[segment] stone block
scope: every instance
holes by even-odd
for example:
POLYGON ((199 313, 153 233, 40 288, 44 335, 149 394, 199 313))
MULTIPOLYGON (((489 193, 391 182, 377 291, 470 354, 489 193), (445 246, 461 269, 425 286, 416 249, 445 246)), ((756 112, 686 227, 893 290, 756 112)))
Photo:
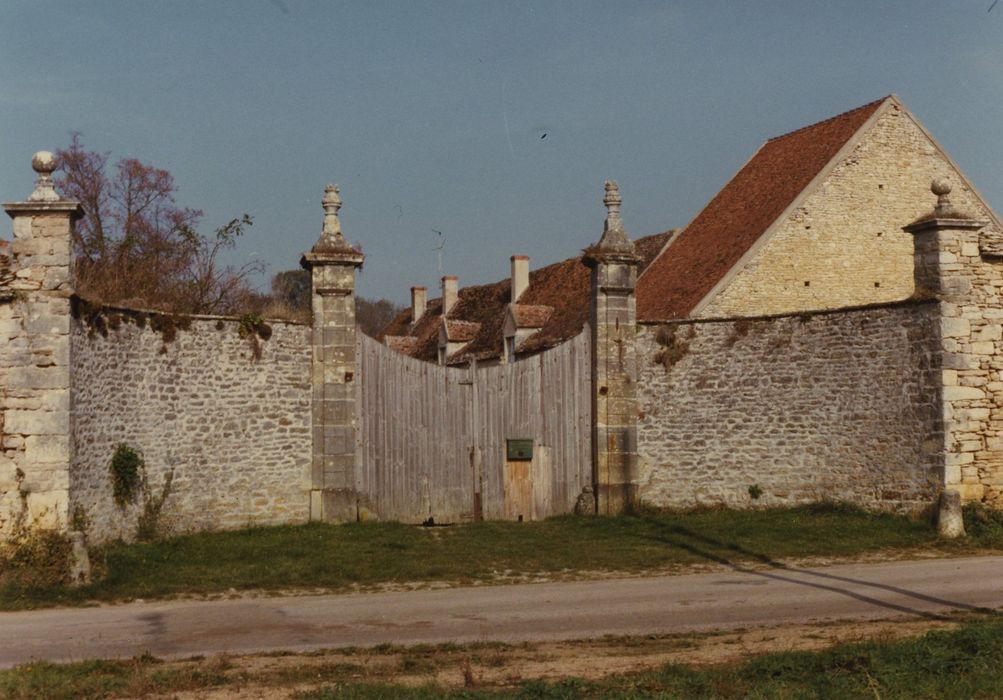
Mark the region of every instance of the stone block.
POLYGON ((949 452, 945 454, 945 464, 949 466, 961 466, 965 464, 969 464, 974 462, 974 455, 971 453, 961 453, 949 452))
POLYGON ((69 435, 69 413, 62 411, 42 411, 8 410, 5 415, 4 428, 5 432, 26 435, 69 435))
POLYGON ((1003 326, 996 324, 991 324, 983 327, 975 334, 974 339, 978 341, 998 341, 1003 339, 1003 326))
POLYGON ((985 488, 982 484, 958 484, 953 487, 960 495, 962 503, 981 501, 985 488))
POLYGON ((961 255, 967 257, 980 257, 980 252, 979 247, 977 243, 965 242, 961 244, 961 255))
POLYGON ((67 523, 68 497, 68 490, 52 490, 47 492, 31 493, 28 498, 28 508, 32 525, 42 529, 60 529, 67 523))
POLYGON ((958 416, 960 420, 981 421, 987 420, 990 415, 990 410, 987 408, 970 408, 961 410, 958 416))
POLYGON ((68 469, 71 453, 69 435, 48 435, 30 435, 24 439, 24 459, 32 463, 65 463, 68 469))
POLYGON ((321 492, 322 508, 322 519, 326 522, 355 522, 358 518, 357 495, 354 489, 326 489, 321 492))
POLYGON ((969 350, 972 354, 986 356, 991 356, 995 354, 995 344, 990 341, 980 341, 971 343, 969 347, 969 350))
POLYGON ((60 334, 65 335, 69 333, 70 329, 70 316, 41 315, 36 317, 30 316, 24 320, 24 330, 29 333, 38 334, 60 334))
POLYGON ((938 532, 941 537, 950 538, 956 538, 965 534, 962 512, 962 496, 957 490, 949 489, 941 493, 938 514, 938 532))
POLYGON ((22 323, 20 319, 12 318, 0 319, 0 340, 6 340, 14 337, 18 335, 22 332, 22 323))
POLYGON ((961 468, 957 465, 945 465, 944 476, 944 481, 945 485, 951 485, 961 483, 961 468))
POLYGON ((943 367, 960 370, 975 369, 980 369, 980 362, 978 356, 970 354, 954 352, 945 352, 942 359, 943 367))
POLYGON ((943 389, 944 401, 976 400, 985 398, 985 394, 982 389, 976 387, 956 386, 945 386, 943 389))
POLYGON ((959 318, 941 318, 941 334, 945 337, 966 337, 970 335, 970 323, 967 319, 959 318))
POLYGON ((13 219, 12 226, 12 235, 15 240, 21 240, 30 239, 32 236, 32 217, 28 216, 18 216, 13 219))

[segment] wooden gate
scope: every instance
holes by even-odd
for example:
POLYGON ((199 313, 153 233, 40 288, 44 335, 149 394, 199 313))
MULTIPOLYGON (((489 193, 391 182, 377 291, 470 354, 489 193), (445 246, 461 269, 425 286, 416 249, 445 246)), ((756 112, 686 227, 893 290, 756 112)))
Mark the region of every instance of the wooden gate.
POLYGON ((536 519, 571 511, 583 487, 591 484, 591 424, 590 335, 587 327, 580 335, 543 353, 510 364, 460 369, 429 364, 398 353, 358 332, 360 428, 358 434, 357 484, 361 506, 384 520, 454 522, 482 517, 489 519, 514 518, 536 519), (508 440, 531 440, 532 452, 529 459, 508 460, 508 440))

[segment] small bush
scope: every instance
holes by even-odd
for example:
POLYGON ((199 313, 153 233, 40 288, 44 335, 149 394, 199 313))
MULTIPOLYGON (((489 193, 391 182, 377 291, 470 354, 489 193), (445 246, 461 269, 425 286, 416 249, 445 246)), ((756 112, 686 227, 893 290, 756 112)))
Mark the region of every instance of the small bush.
POLYGON ((144 472, 142 483, 143 489, 143 509, 138 518, 136 535, 138 541, 147 542, 157 539, 161 533, 161 525, 160 518, 163 507, 172 489, 174 474, 173 467, 165 475, 163 486, 159 496, 154 495, 150 492, 150 488, 144 472))
POLYGON ((70 522, 71 529, 82 533, 87 534, 89 530, 91 521, 83 505, 78 503, 74 505, 70 522))
POLYGON ((239 321, 238 334, 242 337, 247 337, 256 333, 259 325, 263 324, 263 320, 261 316, 252 312, 241 317, 239 321))
POLYGON ((653 360, 656 364, 660 364, 668 371, 689 352, 689 343, 678 336, 678 326, 661 325, 655 333, 655 342, 662 347, 653 355, 653 360))
POLYGON ((142 483, 145 464, 141 453, 124 443, 118 443, 109 465, 109 469, 115 503, 121 508, 135 501, 142 483))
POLYGON ((990 508, 981 503, 969 503, 963 507, 963 517, 966 534, 974 539, 994 541, 1003 545, 1003 511, 990 508))
POLYGON ((44 530, 33 531, 22 537, 0 546, 0 586, 7 588, 27 589, 50 588, 68 583, 71 564, 72 545, 67 537, 57 532, 44 530))
POLYGON ((271 338, 272 333, 272 329, 262 318, 259 314, 245 314, 239 321, 238 333, 241 338, 246 338, 254 360, 260 360, 262 356, 262 348, 259 342, 259 338, 266 341, 271 338))

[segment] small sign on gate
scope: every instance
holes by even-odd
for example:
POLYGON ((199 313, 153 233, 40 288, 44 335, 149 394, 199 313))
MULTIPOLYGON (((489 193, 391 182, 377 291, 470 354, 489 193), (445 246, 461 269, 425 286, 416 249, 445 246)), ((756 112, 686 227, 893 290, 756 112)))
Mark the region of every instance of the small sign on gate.
POLYGON ((534 439, 506 439, 507 449, 507 461, 528 461, 532 460, 534 439))

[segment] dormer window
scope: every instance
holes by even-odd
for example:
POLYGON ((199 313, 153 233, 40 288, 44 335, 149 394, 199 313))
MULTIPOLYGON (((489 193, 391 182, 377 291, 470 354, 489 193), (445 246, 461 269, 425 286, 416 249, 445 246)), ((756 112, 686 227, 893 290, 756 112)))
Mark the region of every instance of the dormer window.
POLYGON ((439 365, 445 365, 457 353, 461 352, 477 335, 480 329, 479 323, 443 318, 440 322, 438 349, 439 365))
POLYGON ((507 308, 503 329, 503 356, 506 362, 515 362, 517 349, 544 326, 553 312, 553 307, 548 306, 517 304, 510 303, 507 308))

